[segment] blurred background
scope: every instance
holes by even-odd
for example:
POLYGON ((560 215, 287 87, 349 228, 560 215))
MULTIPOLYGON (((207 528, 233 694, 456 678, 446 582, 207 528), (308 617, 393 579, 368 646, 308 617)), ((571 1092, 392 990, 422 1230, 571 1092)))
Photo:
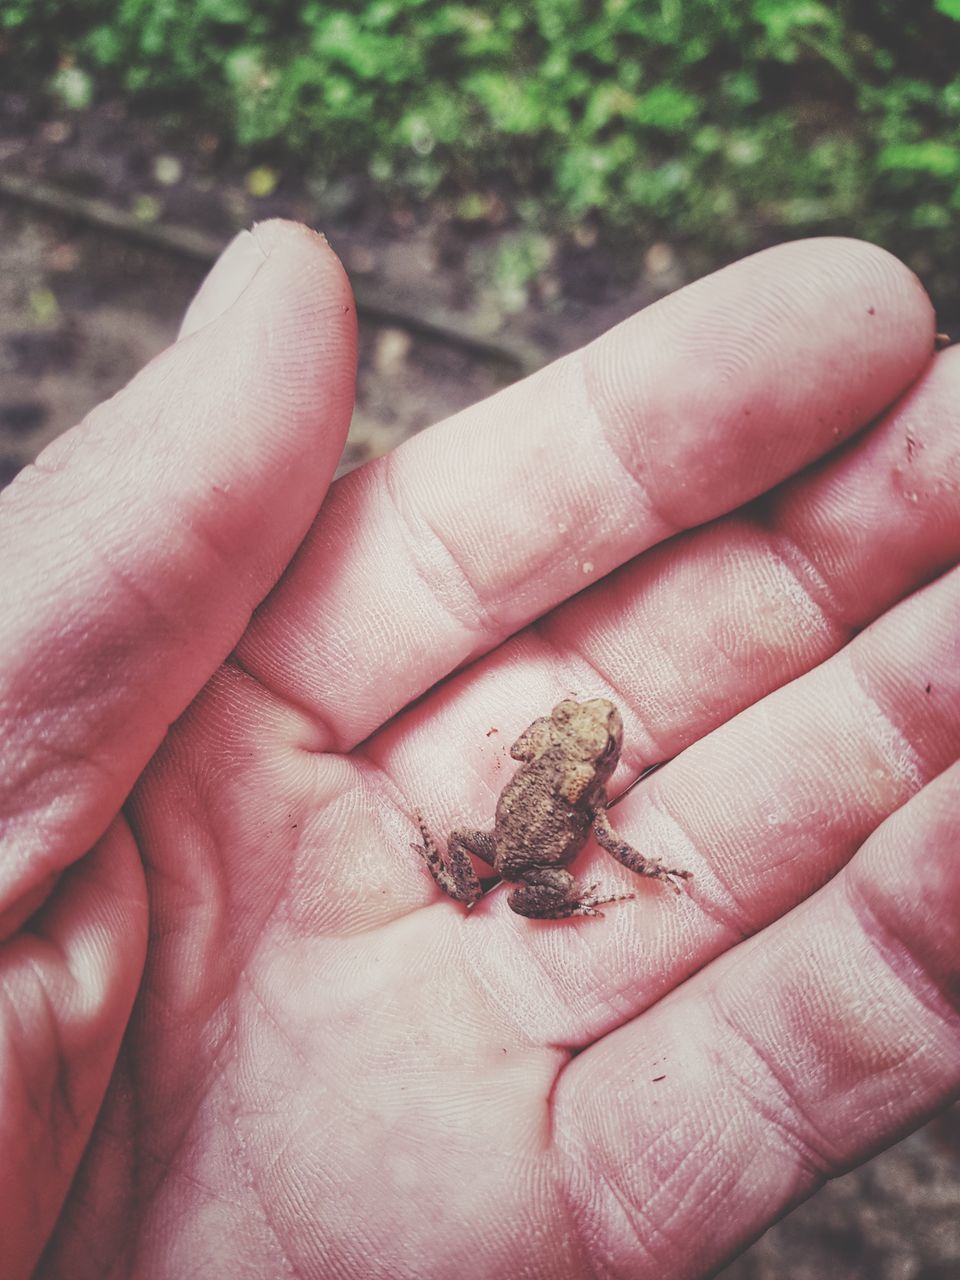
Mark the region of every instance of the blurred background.
MULTIPOLYGON (((0 485, 172 340, 182 311, 216 253, 237 229, 278 213, 324 229, 353 279, 362 318, 358 405, 341 470, 385 452, 414 432, 570 349, 689 280, 765 245, 800 236, 837 233, 875 240, 908 261, 934 298, 943 330, 960 334, 960 0, 529 0, 525 3, 447 3, 435 0, 87 0, 0 0, 0 485)), ((960 1275, 960 1113, 954 1110, 861 1169, 826 1186, 723 1273, 725 1280, 957 1280, 960 1275)))

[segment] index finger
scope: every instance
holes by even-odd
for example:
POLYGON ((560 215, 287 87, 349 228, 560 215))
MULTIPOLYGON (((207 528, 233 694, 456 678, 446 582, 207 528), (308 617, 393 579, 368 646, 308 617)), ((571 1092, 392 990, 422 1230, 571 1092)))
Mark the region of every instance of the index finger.
POLYGON ((244 667, 281 696, 317 716, 323 748, 352 746, 449 672, 652 545, 737 507, 836 446, 871 420, 918 375, 933 353, 934 316, 924 291, 909 269, 875 246, 842 239, 788 244, 744 260, 654 305, 575 354, 455 417, 335 485, 298 557, 239 645, 244 667))

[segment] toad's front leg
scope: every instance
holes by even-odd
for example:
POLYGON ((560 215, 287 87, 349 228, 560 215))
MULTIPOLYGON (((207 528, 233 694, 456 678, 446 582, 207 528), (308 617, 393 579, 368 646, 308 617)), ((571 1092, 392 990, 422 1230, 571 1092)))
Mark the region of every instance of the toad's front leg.
POLYGON ((571 873, 564 868, 548 867, 527 870, 522 873, 518 887, 508 895, 508 904, 514 912, 526 917, 538 919, 559 919, 574 916, 603 916, 597 907, 609 903, 634 898, 632 893, 612 895, 601 897, 595 896, 595 885, 586 891, 582 890, 571 873))
POLYGON ((469 904, 476 902, 482 894, 482 887, 470 860, 469 853, 473 853, 492 864, 494 856, 495 844, 492 833, 466 830, 454 831, 449 837, 446 857, 442 854, 429 832, 420 814, 416 812, 415 816, 423 841, 422 845, 412 844, 411 848, 422 856, 434 880, 443 891, 456 900, 469 904))
POLYGON ((592 828, 598 843, 609 853, 624 865, 637 874, 658 879, 669 886, 676 894, 681 892, 676 880, 685 880, 692 877, 692 873, 684 870, 671 870, 647 859, 641 853, 626 842, 615 830, 610 822, 606 809, 598 807, 594 813, 592 828))

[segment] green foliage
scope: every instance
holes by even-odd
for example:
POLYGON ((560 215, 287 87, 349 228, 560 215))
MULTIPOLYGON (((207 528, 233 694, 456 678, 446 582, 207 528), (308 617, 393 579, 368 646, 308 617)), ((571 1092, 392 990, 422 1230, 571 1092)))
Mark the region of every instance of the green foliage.
POLYGON ((0 19, 0 77, 51 75, 63 66, 79 68, 103 95, 121 88, 225 130, 273 165, 288 159, 332 177, 361 170, 393 189, 424 196, 439 189, 458 200, 487 188, 507 198, 535 194, 541 209, 555 219, 599 218, 608 226, 703 240, 730 250, 785 234, 833 229, 869 235, 903 251, 922 243, 954 252, 960 247, 952 228, 960 209, 960 0, 508 0, 497 4, 449 0, 340 0, 85 0, 4 0, 0 19))

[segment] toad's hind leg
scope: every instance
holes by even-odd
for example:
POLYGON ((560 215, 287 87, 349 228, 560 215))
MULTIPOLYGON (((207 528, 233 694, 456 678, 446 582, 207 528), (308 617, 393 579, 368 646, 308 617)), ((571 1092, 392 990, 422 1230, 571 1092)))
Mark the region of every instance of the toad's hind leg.
POLYGON ((468 854, 472 852, 492 864, 495 847, 492 834, 479 831, 455 831, 449 836, 447 854, 443 855, 430 834, 420 814, 416 812, 415 816, 423 841, 422 845, 412 844, 411 848, 422 856, 435 882, 448 896, 471 905, 478 900, 482 893, 482 888, 468 854))
POLYGON ((574 916, 603 916, 597 907, 609 903, 633 898, 633 893, 619 894, 600 897, 595 896, 596 885, 585 891, 580 888, 572 874, 564 868, 551 867, 525 871, 520 884, 508 895, 508 904, 514 912, 526 917, 541 919, 559 919, 574 916))
POLYGON ((606 809, 598 809, 595 813, 592 828, 598 843, 610 854, 633 872, 645 876, 655 878, 666 884, 676 893, 682 892, 676 880, 685 880, 692 877, 692 873, 684 870, 671 870, 649 860, 620 837, 611 824, 606 809))

